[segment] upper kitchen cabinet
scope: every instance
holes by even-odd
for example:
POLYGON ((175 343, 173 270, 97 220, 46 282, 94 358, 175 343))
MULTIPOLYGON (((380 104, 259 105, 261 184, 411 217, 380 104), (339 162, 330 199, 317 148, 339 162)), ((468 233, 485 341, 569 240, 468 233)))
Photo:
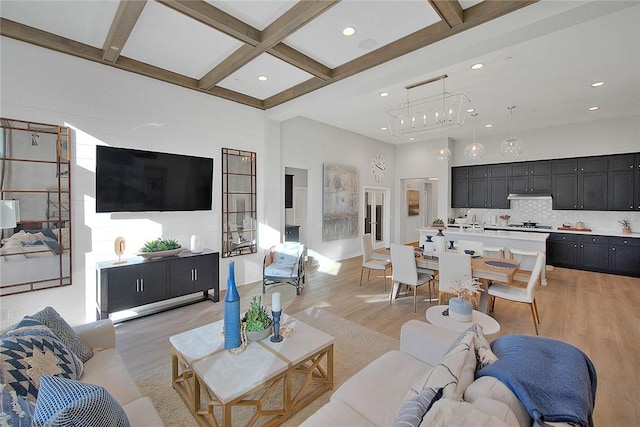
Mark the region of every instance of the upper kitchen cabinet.
POLYGON ((607 210, 607 189, 608 175, 607 171, 608 165, 607 156, 552 160, 552 185, 553 209, 578 210, 607 210))
POLYGON ((484 165, 457 167, 452 168, 452 208, 508 208, 507 191, 507 164, 491 164, 489 165, 484 165))
POLYGON ((451 202, 452 208, 462 208, 469 207, 469 173, 470 167, 455 167, 451 169, 452 189, 451 202))
POLYGON ((640 154, 624 154, 608 156, 608 210, 640 210, 640 154))
POLYGON ((506 209, 510 207, 509 202, 507 198, 508 194, 507 164, 496 164, 494 165, 488 165, 488 175, 487 180, 488 194, 487 198, 488 204, 487 208, 498 209, 506 209))
POLYGON ((509 188, 509 193, 522 194, 542 194, 551 192, 551 161, 543 160, 544 161, 522 162, 508 164, 509 188))

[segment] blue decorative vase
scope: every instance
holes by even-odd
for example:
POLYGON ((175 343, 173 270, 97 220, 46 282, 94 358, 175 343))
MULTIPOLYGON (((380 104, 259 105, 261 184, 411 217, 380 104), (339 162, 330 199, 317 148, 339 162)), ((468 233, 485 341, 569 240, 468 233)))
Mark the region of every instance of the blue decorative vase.
POLYGON ((435 250, 435 246, 430 235, 427 235, 423 246, 424 252, 434 252, 435 250))
POLYGON ((241 346, 240 327, 241 329, 240 310, 240 300, 235 281, 234 267, 234 263, 232 260, 229 264, 229 275, 227 281, 227 288, 224 303, 224 345, 225 349, 233 349, 241 346))
POLYGON ((472 322, 472 317, 473 307, 471 301, 465 298, 460 297, 456 297, 449 300, 449 316, 454 320, 462 322, 472 322))

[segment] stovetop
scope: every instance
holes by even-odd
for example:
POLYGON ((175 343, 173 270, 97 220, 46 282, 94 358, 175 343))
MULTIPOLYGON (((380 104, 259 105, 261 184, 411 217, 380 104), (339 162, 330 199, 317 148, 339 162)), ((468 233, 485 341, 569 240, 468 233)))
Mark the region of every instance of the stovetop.
POLYGON ((508 227, 525 228, 545 229, 550 229, 552 228, 551 226, 532 224, 508 224, 508 227))

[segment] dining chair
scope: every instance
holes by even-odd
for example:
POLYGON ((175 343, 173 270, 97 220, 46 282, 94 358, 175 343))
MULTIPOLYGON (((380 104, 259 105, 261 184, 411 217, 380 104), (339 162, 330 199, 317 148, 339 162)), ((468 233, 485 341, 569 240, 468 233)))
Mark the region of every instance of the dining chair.
POLYGON ((486 256, 498 258, 505 258, 505 247, 491 246, 484 245, 483 250, 483 256, 486 256))
MULTIPOLYGON (((508 249, 508 255, 509 259, 514 259, 520 261, 521 265, 514 275, 514 280, 527 283, 528 282, 534 268, 538 253, 537 251, 532 251, 520 249, 508 249)), ((539 284, 541 280, 541 275, 536 282, 539 284)))
POLYGON ((454 285, 458 280, 464 280, 472 277, 471 259, 470 255, 463 253, 446 252, 438 254, 439 260, 438 258, 439 271, 438 275, 439 297, 439 304, 444 304, 448 299, 448 295, 453 293, 450 286, 454 285))
POLYGON ((386 292, 386 270, 391 267, 391 262, 387 260, 372 259, 371 254, 373 250, 371 236, 370 232, 361 236, 362 258, 362 264, 360 280, 360 287, 362 284, 363 271, 367 268, 368 272, 367 280, 370 280, 370 271, 372 270, 383 271, 384 279, 384 288, 386 292))
POLYGON ((474 250, 474 255, 478 255, 482 256, 484 253, 484 243, 475 241, 463 240, 458 240, 456 243, 458 253, 465 253, 465 250, 474 250))
POLYGON ((526 288, 519 287, 506 284, 496 283, 492 284, 487 291, 490 298, 490 302, 491 310, 494 311, 495 302, 495 298, 500 298, 514 302, 525 303, 530 306, 536 334, 538 336, 538 325, 540 321, 535 297, 536 285, 540 276, 545 263, 545 254, 542 252, 538 252, 533 270, 528 282, 526 288))
POLYGON ((416 312, 417 302, 417 288, 425 284, 429 284, 430 299, 431 301, 431 284, 433 280, 433 275, 418 271, 415 258, 415 248, 411 246, 396 244, 390 244, 393 286, 390 296, 390 305, 394 297, 397 293, 401 284, 413 288, 414 302, 414 312, 416 312))

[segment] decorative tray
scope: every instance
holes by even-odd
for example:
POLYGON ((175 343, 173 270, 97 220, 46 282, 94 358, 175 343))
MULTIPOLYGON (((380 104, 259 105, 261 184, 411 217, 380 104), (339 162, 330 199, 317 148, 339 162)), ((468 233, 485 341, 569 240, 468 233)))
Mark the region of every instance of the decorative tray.
POLYGON ((176 248, 176 249, 162 251, 150 252, 139 252, 135 255, 137 255, 146 259, 166 257, 178 255, 178 254, 186 249, 184 247, 176 248))
POLYGON ((484 262, 486 263, 485 264, 496 267, 501 268, 512 268, 516 267, 516 265, 511 263, 499 261, 495 261, 489 260, 484 262))

